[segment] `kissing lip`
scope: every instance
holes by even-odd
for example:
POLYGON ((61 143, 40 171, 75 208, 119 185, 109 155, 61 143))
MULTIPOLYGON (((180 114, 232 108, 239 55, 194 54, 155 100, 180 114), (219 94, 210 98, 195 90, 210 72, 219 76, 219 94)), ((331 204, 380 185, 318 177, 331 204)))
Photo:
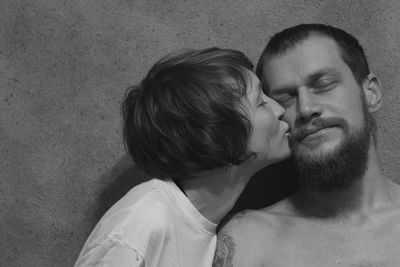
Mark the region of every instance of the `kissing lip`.
POLYGON ((290 127, 288 123, 283 121, 281 121, 281 122, 283 126, 283 130, 284 128, 285 133, 289 133, 290 131, 290 127))

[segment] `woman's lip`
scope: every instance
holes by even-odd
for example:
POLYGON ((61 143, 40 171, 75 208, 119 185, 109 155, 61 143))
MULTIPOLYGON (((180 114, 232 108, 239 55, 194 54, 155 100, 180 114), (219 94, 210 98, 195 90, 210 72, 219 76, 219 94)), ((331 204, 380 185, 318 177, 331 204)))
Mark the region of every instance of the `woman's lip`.
POLYGON ((290 127, 288 123, 284 121, 282 121, 282 128, 284 135, 285 138, 289 138, 291 134, 290 127))
POLYGON ((281 121, 282 124, 285 132, 288 132, 290 129, 290 127, 288 123, 284 121, 281 121))

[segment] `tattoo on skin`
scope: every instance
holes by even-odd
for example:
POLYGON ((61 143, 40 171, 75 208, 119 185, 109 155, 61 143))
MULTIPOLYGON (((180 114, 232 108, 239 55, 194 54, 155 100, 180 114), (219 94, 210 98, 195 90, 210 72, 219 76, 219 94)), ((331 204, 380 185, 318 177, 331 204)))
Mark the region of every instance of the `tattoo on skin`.
POLYGON ((216 250, 213 262, 213 267, 233 267, 233 258, 235 250, 236 245, 233 241, 233 238, 227 233, 223 231, 222 231, 218 233, 218 236, 216 250))

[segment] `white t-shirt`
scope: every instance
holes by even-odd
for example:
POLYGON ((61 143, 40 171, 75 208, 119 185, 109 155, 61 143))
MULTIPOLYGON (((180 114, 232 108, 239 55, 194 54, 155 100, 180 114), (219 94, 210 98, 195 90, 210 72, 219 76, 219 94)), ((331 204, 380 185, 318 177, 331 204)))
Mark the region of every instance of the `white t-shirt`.
POLYGON ((155 266, 188 267, 192 266, 201 267, 211 267, 216 246, 216 225, 205 218, 192 204, 172 180, 163 181, 158 179, 152 179, 133 188, 106 213, 96 226, 86 242, 76 262, 74 267, 89 266, 102 266, 129 267, 142 266, 151 267, 155 266))

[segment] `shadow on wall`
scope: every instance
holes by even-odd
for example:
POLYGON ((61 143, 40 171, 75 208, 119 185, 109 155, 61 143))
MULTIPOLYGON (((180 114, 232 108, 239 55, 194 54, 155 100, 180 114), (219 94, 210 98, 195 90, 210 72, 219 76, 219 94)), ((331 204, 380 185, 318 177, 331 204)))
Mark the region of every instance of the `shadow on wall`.
POLYGON ((105 175, 106 179, 111 181, 103 190, 100 194, 97 213, 96 216, 96 223, 112 205, 116 203, 120 199, 130 190, 135 186, 151 179, 152 178, 138 167, 134 165, 129 155, 125 155, 114 165, 109 173, 105 175))
MULTIPOLYGON (((228 218, 233 214, 244 209, 259 209, 271 205, 293 193, 297 188, 297 184, 294 180, 293 170, 288 162, 284 162, 272 165, 260 171, 253 176, 238 200, 231 212, 227 217, 228 218)), ((133 164, 129 156, 127 155, 114 165, 111 172, 105 176, 112 180, 108 186, 101 192, 98 205, 98 211, 96 217, 96 223, 110 207, 127 193, 131 189, 135 186, 143 182, 148 181, 151 177, 133 164), (119 171, 119 175, 115 174, 119 171)))
MULTIPOLYGON (((251 179, 238 200, 231 212, 224 217, 221 222, 219 228, 225 224, 234 214, 244 209, 259 209, 275 203, 293 193, 298 187, 294 179, 293 170, 288 162, 283 162, 269 166, 255 174, 251 179)), ((83 239, 87 238, 95 225, 109 208, 121 198, 131 189, 135 186, 143 182, 147 181, 152 178, 132 163, 130 156, 125 155, 118 161, 108 173, 103 176, 103 180, 106 180, 108 185, 100 192, 97 205, 95 205, 95 214, 89 220, 87 236, 83 239)))

